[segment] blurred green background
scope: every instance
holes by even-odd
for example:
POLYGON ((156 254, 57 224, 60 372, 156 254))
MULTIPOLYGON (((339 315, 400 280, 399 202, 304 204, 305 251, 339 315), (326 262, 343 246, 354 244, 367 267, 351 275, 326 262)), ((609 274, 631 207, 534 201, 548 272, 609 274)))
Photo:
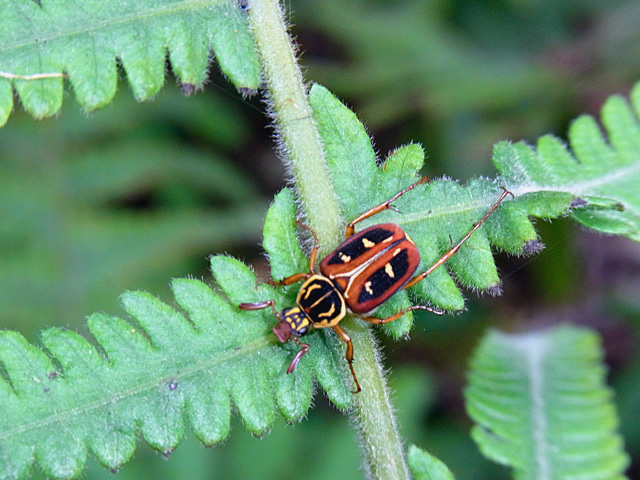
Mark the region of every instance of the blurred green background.
MULTIPOLYGON (((184 98, 170 75, 165 89, 151 102, 137 105, 124 79, 114 103, 88 116, 79 111, 70 88, 60 116, 38 122, 18 111, 0 131, 0 326, 20 331, 34 343, 45 326, 64 326, 85 333, 84 317, 95 310, 122 316, 117 295, 128 289, 146 289, 173 305, 168 285, 171 277, 190 275, 211 282, 206 263, 208 254, 226 252, 253 264, 263 279, 269 272, 259 245, 262 221, 272 195, 286 184, 286 175, 279 161, 260 99, 244 100, 215 72, 203 92, 184 98)), ((412 141, 423 143, 428 156, 424 174, 460 178, 497 174, 490 161, 492 145, 502 139, 533 141, 548 131, 564 138, 570 120, 583 112, 597 115, 604 99, 612 93, 627 94, 640 76, 640 2, 629 0, 563 1, 541 0, 337 1, 294 0, 286 2, 293 33, 298 39, 307 81, 321 82, 352 107, 367 126, 381 157, 396 147, 412 141)), ((602 334, 627 447, 634 461, 628 476, 640 479, 640 423, 636 415, 640 396, 640 246, 628 240, 591 233, 567 219, 537 223, 546 250, 529 259, 496 255, 505 294, 494 299, 467 292, 467 312, 444 318, 420 314, 409 342, 382 339, 403 437, 443 459, 460 480, 509 479, 508 471, 483 459, 468 436, 470 425, 462 401, 465 367, 473 347, 489 326, 521 331, 565 320, 592 327, 602 334)), ((357 437, 346 417, 334 411, 320 392, 307 419, 292 427, 281 422, 263 439, 254 439, 239 422, 224 445, 206 449, 190 435, 168 460, 142 443, 134 459, 119 471, 119 479, 323 479, 362 478, 357 437)), ((93 459, 83 478, 112 478, 93 459)))

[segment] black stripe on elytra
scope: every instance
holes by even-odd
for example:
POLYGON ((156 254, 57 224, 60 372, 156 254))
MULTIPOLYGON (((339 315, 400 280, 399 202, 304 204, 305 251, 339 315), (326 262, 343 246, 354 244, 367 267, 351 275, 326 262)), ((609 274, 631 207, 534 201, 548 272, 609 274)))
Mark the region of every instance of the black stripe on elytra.
POLYGON ((342 259, 347 258, 351 261, 362 255, 372 247, 368 248, 364 244, 363 239, 365 239, 373 244, 378 244, 391 236, 393 236, 394 232, 383 228, 372 228, 363 235, 361 234, 356 234, 346 241, 333 252, 329 258, 327 264, 329 265, 342 264, 347 263, 342 259))
POLYGON ((407 250, 403 249, 395 256, 388 260, 393 272, 393 277, 389 276, 386 270, 386 264, 371 274, 361 289, 358 299, 358 303, 363 303, 381 296, 396 284, 396 290, 403 285, 397 282, 406 274, 409 267, 409 263, 407 250))

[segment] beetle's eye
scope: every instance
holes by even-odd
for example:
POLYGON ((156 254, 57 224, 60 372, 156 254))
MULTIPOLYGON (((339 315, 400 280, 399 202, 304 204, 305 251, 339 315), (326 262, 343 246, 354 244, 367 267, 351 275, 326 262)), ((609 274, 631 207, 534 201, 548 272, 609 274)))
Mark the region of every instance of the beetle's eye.
POLYGON ((310 329, 306 326, 302 327, 301 327, 296 330, 296 334, 299 336, 303 336, 307 334, 309 330, 310 329))

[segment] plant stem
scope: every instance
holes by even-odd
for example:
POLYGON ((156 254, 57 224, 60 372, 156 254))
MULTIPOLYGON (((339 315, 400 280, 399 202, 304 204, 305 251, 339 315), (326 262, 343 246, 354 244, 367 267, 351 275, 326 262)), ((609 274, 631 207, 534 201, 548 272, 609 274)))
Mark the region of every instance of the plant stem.
MULTIPOLYGON (((275 121, 284 159, 292 171, 299 198, 307 216, 307 221, 317 234, 320 246, 320 256, 329 252, 325 249, 338 244, 343 237, 343 229, 337 197, 332 185, 319 134, 313 118, 301 72, 296 60, 293 45, 287 31, 283 15, 276 0, 252 0, 249 6, 249 20, 261 58, 271 111, 275 121)), ((386 383, 375 340, 370 328, 360 321, 351 321, 346 324, 358 359, 354 366, 363 390, 355 398, 355 420, 360 432, 365 469, 369 477, 381 480, 400 480, 410 478, 393 410, 387 391, 386 383)))
POLYGON ((347 327, 353 343, 356 357, 354 365, 362 390, 357 396, 357 407, 355 413, 355 420, 360 432, 361 442, 365 470, 368 478, 391 480, 410 478, 402 443, 398 430, 395 414, 389 395, 378 345, 371 327, 360 319, 347 322, 347 327))
POLYGON ((285 22, 276 0, 257 0, 250 3, 249 16, 253 32, 261 58, 265 81, 267 85, 269 106, 275 121, 283 159, 293 174, 298 196, 305 207, 306 221, 316 232, 321 246, 336 245, 340 238, 341 222, 340 212, 337 200, 329 175, 319 134, 308 101, 308 97, 300 69, 295 57, 293 45, 287 31, 285 22))

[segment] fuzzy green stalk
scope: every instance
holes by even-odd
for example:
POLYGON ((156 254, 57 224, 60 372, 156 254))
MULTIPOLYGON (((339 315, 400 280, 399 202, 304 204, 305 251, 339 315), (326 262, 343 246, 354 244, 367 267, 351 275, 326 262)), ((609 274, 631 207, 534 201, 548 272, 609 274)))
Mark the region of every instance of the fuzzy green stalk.
POLYGON ((318 236, 321 254, 330 253, 324 249, 339 242, 342 222, 337 199, 330 178, 319 133, 313 117, 301 71, 297 63, 293 44, 288 34, 282 13, 276 0, 256 0, 249 3, 249 17, 251 26, 261 59, 264 81, 266 82, 269 108, 274 119, 283 160, 292 174, 299 199, 302 203, 307 223, 312 227, 318 236))
POLYGON ((377 479, 409 479, 410 477, 393 407, 390 400, 379 347, 372 328, 362 320, 355 319, 345 322, 354 346, 355 356, 354 365, 362 390, 357 396, 356 424, 359 429, 364 468, 368 478, 377 479))
MULTIPOLYGON (((306 222, 316 231, 320 246, 320 258, 343 239, 343 225, 335 192, 332 185, 319 134, 313 118, 301 72, 295 56, 295 48, 289 36, 282 12, 276 0, 254 0, 249 3, 249 20, 260 55, 268 94, 269 107, 275 122, 284 159, 293 175, 299 199, 307 217, 306 222)), ((410 478, 393 410, 387 391, 386 383, 376 343, 369 327, 358 321, 346 321, 347 327, 355 349, 356 361, 354 365, 363 391, 355 396, 355 421, 359 429, 365 470, 370 478, 381 480, 401 480, 410 478)))

